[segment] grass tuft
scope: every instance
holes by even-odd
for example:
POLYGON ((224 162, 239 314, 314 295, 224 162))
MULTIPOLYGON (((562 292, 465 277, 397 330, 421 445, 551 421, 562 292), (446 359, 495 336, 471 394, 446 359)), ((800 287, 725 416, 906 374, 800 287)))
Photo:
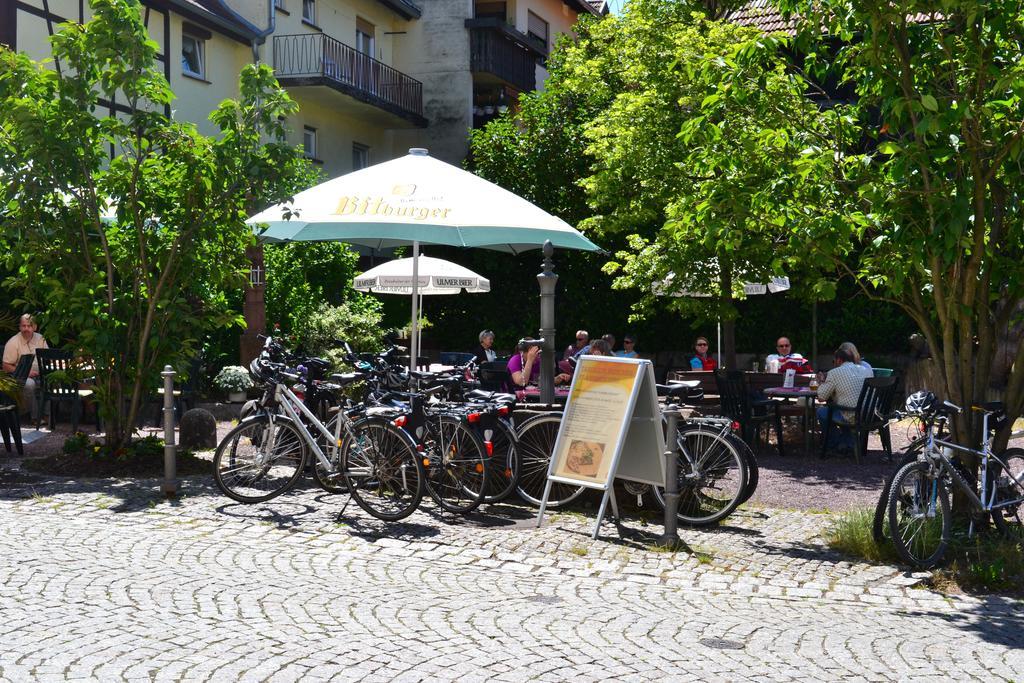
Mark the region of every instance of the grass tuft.
POLYGON ((875 542, 872 531, 874 516, 874 509, 861 508, 849 511, 840 515, 824 534, 829 547, 842 553, 866 560, 873 563, 893 563, 898 560, 895 551, 889 543, 881 547, 875 542))

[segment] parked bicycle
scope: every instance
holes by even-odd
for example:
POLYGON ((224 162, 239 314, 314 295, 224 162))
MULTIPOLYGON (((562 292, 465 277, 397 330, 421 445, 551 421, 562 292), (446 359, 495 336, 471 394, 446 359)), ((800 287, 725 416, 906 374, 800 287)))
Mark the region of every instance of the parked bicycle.
POLYGON ((961 407, 947 401, 939 402, 931 393, 919 392, 908 398, 908 411, 921 415, 925 428, 923 447, 912 462, 907 462, 893 475, 888 502, 888 522, 894 546, 903 561, 921 568, 929 568, 941 563, 950 541, 952 529, 952 513, 949 497, 953 491, 960 491, 971 508, 971 519, 967 534, 972 534, 975 526, 990 518, 994 526, 1009 538, 1019 541, 1024 540, 1024 449, 1011 448, 998 453, 993 452, 991 424, 1006 418, 1003 405, 997 402, 972 405, 971 409, 981 413, 983 421, 983 441, 981 449, 973 449, 936 436, 936 427, 962 411, 961 407), (958 457, 965 452, 980 458, 977 478, 965 467, 958 457))
POLYGON ((394 521, 406 517, 418 507, 424 491, 424 470, 414 442, 405 432, 383 417, 363 414, 362 407, 344 410, 343 386, 362 378, 357 374, 331 376, 331 381, 310 381, 307 374, 270 360, 274 342, 269 338, 264 353, 251 364, 250 371, 266 386, 255 415, 245 419, 221 441, 214 456, 214 476, 217 486, 229 497, 244 503, 262 502, 278 496, 292 488, 300 477, 311 454, 317 466, 312 468, 314 477, 327 491, 336 486, 339 473, 352 499, 368 513, 380 519, 394 521), (320 396, 329 395, 338 408, 326 425, 290 387, 303 382, 308 393, 313 386, 320 396))
MULTIPOLYGON (((694 526, 712 525, 725 518, 752 495, 757 485, 758 475, 757 464, 752 452, 734 432, 737 425, 730 419, 710 417, 690 417, 680 421, 676 434, 679 462, 680 507, 676 515, 681 522, 694 526)), ((531 417, 519 426, 517 433, 522 464, 519 486, 520 496, 538 506, 543 496, 552 454, 562 418, 561 413, 549 413, 531 417)), ((665 410, 676 410, 680 404, 698 402, 703 395, 693 382, 670 385, 657 385, 659 395, 666 398, 665 410)), ((548 507, 564 506, 579 496, 586 488, 552 481, 547 503, 548 507)), ((642 497, 648 491, 652 491, 656 501, 664 508, 664 488, 630 484, 627 491, 642 497)))

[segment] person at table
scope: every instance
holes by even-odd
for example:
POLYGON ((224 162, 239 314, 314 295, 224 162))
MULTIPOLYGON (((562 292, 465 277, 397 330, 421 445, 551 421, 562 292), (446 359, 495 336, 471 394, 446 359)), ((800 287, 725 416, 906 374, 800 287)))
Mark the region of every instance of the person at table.
MULTIPOLYGON (((826 374, 818 373, 820 383, 817 392, 818 399, 840 406, 851 407, 856 406, 865 379, 872 377, 872 372, 860 365, 857 361, 856 347, 847 342, 839 346, 834 353, 834 367, 826 374)), ((830 440, 827 445, 830 448, 836 447, 840 450, 852 450, 853 438, 851 431, 845 425, 850 425, 855 418, 854 412, 847 410, 832 410, 832 422, 840 426, 840 436, 835 440, 834 431, 830 433, 830 440)), ((817 417, 823 433, 828 415, 828 406, 818 406, 817 417)))
MULTIPOLYGON (((507 368, 512 378, 513 384, 520 388, 530 385, 535 385, 539 382, 541 355, 539 346, 532 346, 526 347, 521 343, 517 346, 517 350, 508 361, 507 368)), ((563 384, 572 379, 568 373, 558 372, 555 377, 555 384, 563 384)), ((532 337, 526 337, 521 341, 532 341, 532 337)))
POLYGON ((700 336, 694 341, 694 355, 690 361, 690 366, 692 370, 699 371, 714 371, 717 367, 717 361, 709 354, 709 343, 707 338, 700 336))
POLYGON ((614 352, 614 355, 618 357, 633 358, 639 358, 635 348, 636 344, 636 337, 631 334, 624 335, 623 344, 623 349, 614 352))
POLYGON ((613 356, 611 346, 603 336, 601 339, 594 340, 590 345, 585 355, 604 356, 613 356))
POLYGON ((474 350, 475 358, 475 362, 479 365, 485 362, 490 362, 495 360, 497 355, 493 348, 492 349, 495 337, 493 331, 487 330, 482 330, 479 335, 479 346, 474 350))
POLYGON ((609 354, 614 354, 614 351, 616 343, 616 339, 614 335, 610 333, 603 334, 601 339, 607 343, 609 350, 609 354))
POLYGON ((570 360, 579 354, 589 343, 589 333, 585 330, 577 330, 575 334, 575 342, 567 347, 563 353, 562 360, 570 360))
POLYGON ((766 365, 775 360, 778 364, 778 373, 784 373, 791 368, 798 374, 812 373, 813 369, 810 362, 800 354, 793 352, 791 343, 789 337, 781 337, 777 340, 776 349, 777 353, 766 356, 766 365))
MULTIPOLYGON (((4 349, 2 362, 4 371, 10 373, 14 371, 21 356, 25 354, 35 355, 35 351, 40 348, 48 348, 48 344, 43 336, 37 332, 37 324, 31 314, 25 314, 19 317, 19 332, 7 341, 4 349)), ((28 378, 25 383, 23 390, 23 396, 33 419, 37 418, 38 408, 35 401, 35 394, 37 387, 37 379, 39 374, 38 361, 33 361, 28 378)))
POLYGON ((862 367, 868 370, 873 374, 873 367, 861 355, 854 344, 851 342, 844 342, 840 347, 846 347, 851 351, 855 358, 855 362, 862 367))

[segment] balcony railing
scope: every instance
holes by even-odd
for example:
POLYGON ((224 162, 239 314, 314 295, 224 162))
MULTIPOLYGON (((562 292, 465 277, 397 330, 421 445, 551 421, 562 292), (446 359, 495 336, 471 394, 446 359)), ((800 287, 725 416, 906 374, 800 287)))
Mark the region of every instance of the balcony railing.
POLYGON ((465 22, 470 31, 471 45, 471 71, 492 74, 520 91, 531 91, 535 89, 535 69, 538 58, 544 54, 528 43, 524 35, 519 40, 513 35, 514 29, 502 26, 491 25, 482 19, 472 19, 465 22))
POLYGON ((421 118, 423 113, 422 83, 415 79, 339 41, 322 34, 276 35, 274 41, 274 69, 279 80, 286 84, 290 81, 309 84, 324 82, 367 102, 421 118))

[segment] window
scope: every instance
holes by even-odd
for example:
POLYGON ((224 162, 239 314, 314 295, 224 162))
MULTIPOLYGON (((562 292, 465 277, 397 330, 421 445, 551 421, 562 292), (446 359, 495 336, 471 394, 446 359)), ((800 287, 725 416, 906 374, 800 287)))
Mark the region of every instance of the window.
POLYGON ((353 170, 357 170, 365 168, 369 166, 369 157, 370 147, 357 143, 353 143, 352 154, 352 166, 353 170))
POLYGON ((475 18, 496 18, 503 22, 507 21, 507 7, 506 2, 491 0, 485 0, 476 2, 474 9, 475 18))
POLYGON ((374 25, 362 19, 357 17, 356 22, 356 37, 355 46, 356 50, 362 54, 374 57, 374 36, 375 34, 374 25))
POLYGON ((303 144, 304 156, 309 159, 317 159, 317 129, 308 126, 304 126, 303 137, 303 144))
POLYGON ((200 78, 205 78, 205 41, 187 34, 183 34, 182 39, 182 70, 184 74, 200 78))
POLYGON ((531 11, 528 11, 528 18, 527 35, 537 41, 545 50, 547 49, 549 33, 549 26, 547 22, 531 11))
POLYGON ((302 19, 312 24, 316 24, 316 15, 315 0, 303 0, 302 5, 302 19))

